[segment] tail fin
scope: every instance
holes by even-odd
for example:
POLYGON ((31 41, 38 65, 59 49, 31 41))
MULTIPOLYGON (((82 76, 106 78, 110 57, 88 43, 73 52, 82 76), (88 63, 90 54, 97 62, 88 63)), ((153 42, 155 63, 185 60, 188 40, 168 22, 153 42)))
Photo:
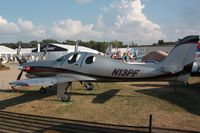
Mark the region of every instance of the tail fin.
POLYGON ((191 71, 194 60, 196 54, 197 44, 199 40, 199 36, 193 35, 189 36, 188 36, 180 40, 178 43, 170 53, 160 64, 163 71, 174 73, 181 72, 183 70, 191 71))

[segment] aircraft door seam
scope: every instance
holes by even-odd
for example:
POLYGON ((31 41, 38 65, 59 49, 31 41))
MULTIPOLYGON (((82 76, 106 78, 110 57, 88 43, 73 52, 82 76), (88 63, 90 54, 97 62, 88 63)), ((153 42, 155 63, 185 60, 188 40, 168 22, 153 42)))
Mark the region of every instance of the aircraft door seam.
POLYGON ((83 61, 85 58, 87 54, 86 52, 85 55, 84 55, 80 64, 80 67, 82 67, 83 61))

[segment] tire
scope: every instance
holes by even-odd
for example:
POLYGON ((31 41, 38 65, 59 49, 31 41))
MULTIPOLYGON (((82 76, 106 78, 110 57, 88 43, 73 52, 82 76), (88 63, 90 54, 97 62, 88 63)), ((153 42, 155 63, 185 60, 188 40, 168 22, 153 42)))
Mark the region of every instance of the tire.
POLYGON ((42 87, 41 87, 39 91, 40 94, 45 94, 46 93, 46 89, 42 87))
POLYGON ((70 101, 70 95, 68 94, 64 94, 63 98, 62 96, 61 99, 63 102, 67 102, 70 101))
POLYGON ((94 88, 93 84, 92 83, 89 83, 85 84, 86 91, 87 90, 93 90, 94 88))
POLYGON ((189 83, 187 82, 185 82, 183 83, 184 87, 189 87, 189 83))

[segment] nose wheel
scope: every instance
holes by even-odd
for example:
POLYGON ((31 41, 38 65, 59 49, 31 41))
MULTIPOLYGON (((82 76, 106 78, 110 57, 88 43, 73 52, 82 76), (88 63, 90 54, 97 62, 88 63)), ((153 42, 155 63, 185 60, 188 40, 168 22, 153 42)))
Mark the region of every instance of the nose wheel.
POLYGON ((189 87, 189 83, 187 82, 185 82, 183 83, 184 87, 189 87))
POLYGON ((73 83, 69 82, 67 83, 63 83, 57 84, 57 98, 62 101, 65 102, 66 102, 70 101, 71 97, 70 98, 69 88, 71 88, 71 84, 73 83))
POLYGON ((61 99, 63 102, 67 102, 70 101, 70 97, 71 98, 69 94, 66 92, 65 93, 61 98, 61 99))

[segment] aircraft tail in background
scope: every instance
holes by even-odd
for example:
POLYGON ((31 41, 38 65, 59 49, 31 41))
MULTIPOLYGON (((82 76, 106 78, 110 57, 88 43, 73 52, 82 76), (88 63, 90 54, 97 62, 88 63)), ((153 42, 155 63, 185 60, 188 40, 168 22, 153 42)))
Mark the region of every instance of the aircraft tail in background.
POLYGON ((195 35, 190 35, 192 36, 188 36, 178 41, 177 45, 173 48, 167 57, 161 62, 160 61, 161 69, 164 71, 173 73, 182 72, 180 71, 189 72, 187 73, 191 72, 192 66, 196 55, 197 45, 199 41, 199 36, 195 35))

